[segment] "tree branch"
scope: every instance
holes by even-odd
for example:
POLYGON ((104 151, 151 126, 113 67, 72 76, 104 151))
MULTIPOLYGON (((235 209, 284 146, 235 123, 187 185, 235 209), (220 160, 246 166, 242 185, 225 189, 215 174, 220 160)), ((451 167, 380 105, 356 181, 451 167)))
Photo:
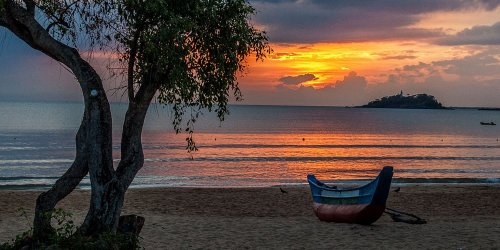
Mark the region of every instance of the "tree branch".
POLYGON ((123 186, 126 188, 130 185, 138 171, 143 167, 144 159, 141 137, 145 117, 151 102, 159 88, 161 79, 166 79, 166 75, 159 75, 153 68, 149 74, 153 76, 147 80, 142 82, 135 96, 135 103, 130 103, 125 117, 122 134, 121 145, 121 159, 116 171, 123 186))
POLYGON ((76 135, 76 156, 74 161, 70 168, 62 175, 50 189, 40 194, 36 201, 36 207, 33 225, 33 235, 40 240, 50 237, 54 230, 50 223, 51 216, 48 216, 54 209, 57 203, 73 191, 87 174, 89 170, 87 158, 86 145, 85 141, 86 135, 86 123, 82 123, 76 135))
POLYGON ((127 82, 128 94, 128 98, 131 103, 135 102, 134 91, 134 69, 138 47, 141 30, 140 26, 134 33, 133 39, 130 48, 130 55, 128 63, 128 77, 127 82))
POLYGON ((79 56, 78 52, 74 49, 56 40, 35 20, 34 16, 31 16, 29 12, 17 4, 13 1, 5 1, 5 27, 11 31, 33 48, 39 50, 54 59, 66 65, 74 71, 73 73, 78 74, 74 70, 79 56))
POLYGON ((46 31, 49 32, 51 28, 57 25, 61 25, 67 28, 70 28, 70 25, 64 20, 64 16, 66 13, 74 3, 78 2, 76 1, 73 3, 68 5, 66 2, 66 8, 62 11, 60 12, 58 17, 52 14, 51 16, 55 20, 49 24, 46 28, 46 31))
POLYGON ((57 20, 51 23, 46 27, 46 31, 49 32, 51 28, 57 25, 62 25, 68 28, 69 28, 69 24, 63 20, 61 19, 57 19, 57 20))

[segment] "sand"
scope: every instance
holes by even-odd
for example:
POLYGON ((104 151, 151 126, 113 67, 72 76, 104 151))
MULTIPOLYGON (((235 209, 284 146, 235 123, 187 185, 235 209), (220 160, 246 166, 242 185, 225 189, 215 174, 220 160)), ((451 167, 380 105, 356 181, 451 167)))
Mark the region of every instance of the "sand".
MULTIPOLYGON (((388 207, 416 214, 426 219, 428 223, 424 225, 415 225, 393 222, 388 215, 383 215, 374 225, 368 226, 320 222, 312 213, 310 193, 307 186, 293 187, 284 187, 289 194, 282 194, 278 187, 262 188, 229 188, 225 189, 205 188, 158 188, 129 190, 124 208, 123 215, 132 213, 144 216, 146 220, 142 233, 142 245, 147 249, 184 249, 188 248, 219 249, 346 249, 422 249, 435 248, 455 249, 500 248, 500 185, 468 186, 464 185, 440 186, 426 185, 428 186, 402 186, 399 193, 391 192, 388 201, 388 207)), ((24 208, 32 216, 34 204, 38 191, 12 191, 2 190, 0 194, 0 242, 6 241, 29 227, 29 222, 18 215, 17 208, 24 208)), ((74 213, 76 221, 81 221, 86 210, 89 197, 89 191, 76 191, 61 203, 61 207, 74 213)))

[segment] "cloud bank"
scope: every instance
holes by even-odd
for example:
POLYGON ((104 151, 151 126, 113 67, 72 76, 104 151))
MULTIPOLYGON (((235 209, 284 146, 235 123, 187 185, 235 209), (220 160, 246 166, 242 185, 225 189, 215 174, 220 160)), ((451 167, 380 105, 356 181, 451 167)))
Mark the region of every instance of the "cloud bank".
POLYGON ((464 30, 459 32, 455 35, 442 38, 437 40, 437 44, 444 45, 500 45, 500 21, 490 26, 475 26, 464 30))
POLYGON ((381 0, 377 1, 371 0, 358 0, 354 1, 342 0, 329 1, 319 0, 255 0, 251 2, 258 11, 254 21, 266 28, 272 42, 289 43, 340 42, 366 41, 396 39, 427 39, 445 37, 444 31, 440 29, 427 29, 411 27, 419 22, 425 14, 449 11, 472 11, 476 10, 491 11, 496 9, 500 4, 499 0, 471 0, 467 1, 445 0, 381 0))

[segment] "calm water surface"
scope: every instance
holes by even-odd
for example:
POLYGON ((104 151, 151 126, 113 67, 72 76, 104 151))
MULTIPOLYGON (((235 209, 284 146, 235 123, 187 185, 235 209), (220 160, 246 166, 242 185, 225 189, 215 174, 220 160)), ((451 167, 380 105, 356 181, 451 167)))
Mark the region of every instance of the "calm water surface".
MULTIPOLYGON (((322 107, 240 106, 231 106, 231 113, 221 125, 213 114, 205 114, 197 124, 195 138, 200 151, 190 154, 185 151, 185 135, 174 135, 171 124, 171 115, 166 107, 154 106, 148 115, 143 136, 145 155, 145 165, 134 182, 134 187, 155 186, 263 186, 305 183, 306 173, 315 173, 320 179, 341 181, 364 180, 371 178, 385 165, 394 166, 396 182, 500 182, 500 126, 480 126, 480 121, 500 123, 500 112, 469 109, 435 110, 367 109, 322 107)), ((71 165, 75 154, 74 139, 83 111, 80 103, 0 103, 0 186, 47 187, 71 165)), ((115 164, 119 158, 119 136, 126 104, 113 104, 114 142, 115 164)), ((88 178, 82 186, 88 186, 88 178)))

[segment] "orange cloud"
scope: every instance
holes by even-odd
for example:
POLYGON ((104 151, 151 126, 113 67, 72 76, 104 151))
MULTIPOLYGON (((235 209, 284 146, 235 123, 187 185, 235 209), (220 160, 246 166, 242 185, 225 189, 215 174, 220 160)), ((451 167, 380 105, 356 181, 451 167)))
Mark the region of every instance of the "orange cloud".
POLYGON ((283 83, 279 80, 287 76, 300 76, 309 74, 315 76, 307 81, 300 82, 305 86, 310 86, 317 88, 333 85, 351 71, 355 71, 364 76, 371 82, 381 81, 384 76, 394 69, 409 64, 417 64, 421 62, 430 62, 450 58, 462 57, 470 53, 466 49, 455 47, 446 47, 421 43, 383 42, 361 42, 357 43, 330 43, 308 44, 270 44, 275 52, 263 62, 249 61, 248 71, 240 81, 245 89, 270 89, 283 83))

